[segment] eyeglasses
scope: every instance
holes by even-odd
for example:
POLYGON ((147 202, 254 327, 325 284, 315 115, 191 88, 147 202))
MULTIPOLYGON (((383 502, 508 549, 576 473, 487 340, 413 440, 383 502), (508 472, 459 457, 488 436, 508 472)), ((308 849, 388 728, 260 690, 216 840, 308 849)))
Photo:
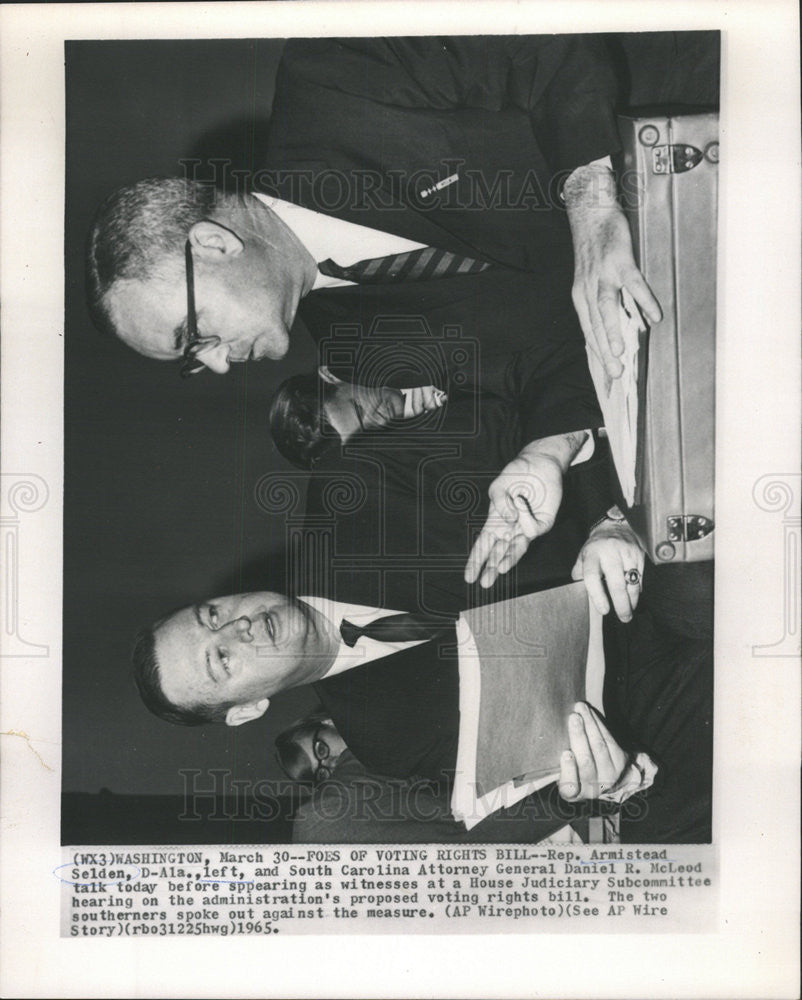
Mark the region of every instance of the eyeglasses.
POLYGON ((319 783, 330 778, 332 773, 330 768, 321 762, 329 758, 331 753, 329 745, 324 740, 320 738, 319 733, 323 727, 319 727, 313 734, 312 743, 312 748, 314 756, 317 762, 317 766, 313 775, 313 779, 315 783, 319 783))
POLYGON ((187 298, 187 327, 188 341, 183 353, 180 365, 180 376, 184 379, 203 371, 206 366, 198 358, 199 353, 209 348, 220 344, 220 338, 215 336, 205 337, 200 337, 197 328, 197 318, 195 306, 194 283, 194 266, 191 243, 188 239, 185 244, 185 263, 187 298))

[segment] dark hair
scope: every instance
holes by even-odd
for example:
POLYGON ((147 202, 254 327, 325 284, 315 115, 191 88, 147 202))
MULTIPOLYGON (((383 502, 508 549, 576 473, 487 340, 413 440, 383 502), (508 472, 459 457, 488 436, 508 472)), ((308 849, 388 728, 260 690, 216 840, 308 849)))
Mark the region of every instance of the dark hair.
POLYGON ((300 746, 299 741, 305 735, 312 735, 324 723, 332 724, 330 715, 324 710, 320 709, 296 721, 276 737, 275 742, 276 760, 286 775, 294 781, 310 784, 314 783, 314 774, 308 756, 300 746))
POLYGON ((154 177, 119 189, 106 198, 95 214, 87 241, 86 258, 86 283, 88 304, 94 323, 103 330, 113 330, 108 308, 108 294, 116 282, 122 279, 144 280, 165 269, 165 263, 171 261, 180 265, 189 231, 195 223, 211 216, 220 193, 211 185, 179 178, 154 177))
POLYGON ((290 462, 298 468, 309 470, 320 455, 334 443, 339 443, 339 436, 325 415, 324 404, 335 391, 335 387, 319 378, 317 373, 292 376, 280 384, 272 397, 269 413, 269 426, 271 435, 278 451, 290 462))
POLYGON ((199 704, 184 708, 173 704, 165 695, 161 685, 159 666, 155 650, 155 630, 158 624, 144 628, 136 638, 132 651, 132 658, 134 678, 139 694, 146 707, 156 716, 171 723, 189 726, 195 726, 224 720, 226 713, 233 703, 212 706, 199 704))

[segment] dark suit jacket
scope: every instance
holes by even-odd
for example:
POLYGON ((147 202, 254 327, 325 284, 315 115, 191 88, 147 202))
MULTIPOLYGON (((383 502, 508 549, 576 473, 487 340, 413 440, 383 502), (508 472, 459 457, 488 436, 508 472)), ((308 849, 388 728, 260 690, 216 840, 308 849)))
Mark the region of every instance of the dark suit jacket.
MULTIPOLYGON (((581 484, 583 479, 599 491, 592 494, 603 513, 610 501, 603 490, 606 467, 603 454, 568 474, 562 513, 552 531, 532 545, 523 571, 514 570, 489 591, 466 587, 462 575, 475 531, 485 522, 488 484, 508 458, 517 453, 520 433, 507 405, 491 398, 459 394, 415 430, 402 423, 397 430, 363 435, 343 450, 333 448, 310 479, 303 551, 310 564, 332 570, 324 584, 320 577, 293 586, 296 593, 313 593, 341 601, 391 609, 455 615, 465 607, 570 582, 570 570, 587 531, 576 496, 592 492, 581 484), (426 429, 428 421, 442 421, 436 433, 426 429)), ((432 641, 318 682, 316 690, 350 749, 362 763, 376 773, 404 777, 415 775, 437 778, 455 766, 459 716, 458 672, 452 634, 450 641, 432 641)))
POLYGON ((320 458, 309 478, 302 538, 297 547, 305 556, 295 562, 297 577, 289 582, 290 590, 378 607, 446 613, 570 582, 570 571, 589 528, 611 505, 605 445, 600 443, 592 460, 569 470, 564 483, 563 502, 553 529, 533 543, 520 563, 488 590, 464 584, 463 574, 469 552, 488 514, 488 488, 502 467, 520 451, 521 431, 512 407, 493 396, 455 392, 442 410, 373 434, 356 435, 343 449, 338 443, 320 458))
POLYGON ((435 246, 494 262, 495 267, 480 274, 402 284, 321 289, 305 297, 299 311, 329 365, 345 378, 404 384, 439 384, 444 388, 474 383, 504 396, 511 378, 518 378, 528 439, 600 424, 585 360, 584 343, 570 299, 572 253, 569 230, 558 197, 559 179, 579 165, 617 150, 618 141, 612 113, 613 78, 600 42, 581 36, 312 40, 288 42, 278 75, 269 142, 268 167, 256 187, 317 210, 435 246), (424 196, 435 183, 457 174, 457 182, 424 196), (372 339, 367 356, 359 344, 372 339), (511 362, 523 364, 511 376, 511 362))
POLYGON ((314 683, 314 689, 352 753, 374 773, 404 778, 416 775, 438 779, 452 776, 455 767, 459 727, 459 679, 455 629, 451 626, 441 641, 435 639, 314 683))
MULTIPOLYGON (((398 840, 432 840, 445 830, 447 840, 472 840, 450 817, 448 804, 456 763, 459 728, 459 676, 454 626, 444 630, 441 637, 314 683, 315 691, 354 756, 373 776, 373 784, 355 796, 334 794, 327 806, 345 806, 349 813, 322 813, 326 820, 334 815, 340 822, 341 836, 350 841, 381 840, 391 836, 380 810, 390 807, 403 830, 408 818, 412 823, 398 840), (439 821, 433 825, 419 821, 433 817, 417 815, 414 785, 405 792, 386 783, 381 776, 396 779, 421 778, 436 782, 439 821), (377 813, 381 823, 369 822, 377 813)), ((509 809, 502 810, 478 826, 474 835, 476 841, 538 841, 560 827, 593 811, 587 803, 569 804, 556 795, 556 785, 550 785, 509 809)))

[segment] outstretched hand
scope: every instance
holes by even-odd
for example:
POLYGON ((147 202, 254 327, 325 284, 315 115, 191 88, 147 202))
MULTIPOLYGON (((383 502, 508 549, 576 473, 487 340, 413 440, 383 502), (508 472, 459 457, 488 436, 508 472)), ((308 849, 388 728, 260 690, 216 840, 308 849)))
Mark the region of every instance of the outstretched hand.
POLYGON ((487 519, 470 553, 464 575, 466 582, 473 583, 478 579, 482 588, 490 588, 500 574, 505 574, 521 559, 533 539, 548 532, 553 525, 562 499, 563 468, 558 460, 542 453, 524 450, 502 470, 489 489, 490 504, 487 519))
POLYGON ((564 190, 574 249, 575 266, 572 298, 588 347, 598 355, 611 378, 618 378, 624 370, 619 359, 624 350, 624 341, 620 326, 620 298, 622 290, 626 288, 650 323, 658 323, 662 317, 660 306, 635 262, 629 225, 616 199, 615 178, 607 167, 588 166, 580 168, 569 177, 564 190))

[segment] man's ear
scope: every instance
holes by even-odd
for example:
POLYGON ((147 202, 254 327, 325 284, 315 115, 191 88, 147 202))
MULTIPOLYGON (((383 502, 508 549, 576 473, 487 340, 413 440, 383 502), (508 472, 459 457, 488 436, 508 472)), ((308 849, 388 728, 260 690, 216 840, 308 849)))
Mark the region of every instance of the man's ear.
POLYGON ((244 249, 244 244, 234 231, 219 223, 204 219, 194 224, 189 231, 189 239, 194 253, 200 257, 212 258, 223 256, 238 256, 244 249))
POLYGON ((234 706, 228 709, 225 719, 226 725, 231 726, 237 726, 262 717, 269 707, 269 699, 265 698, 258 701, 234 706))

